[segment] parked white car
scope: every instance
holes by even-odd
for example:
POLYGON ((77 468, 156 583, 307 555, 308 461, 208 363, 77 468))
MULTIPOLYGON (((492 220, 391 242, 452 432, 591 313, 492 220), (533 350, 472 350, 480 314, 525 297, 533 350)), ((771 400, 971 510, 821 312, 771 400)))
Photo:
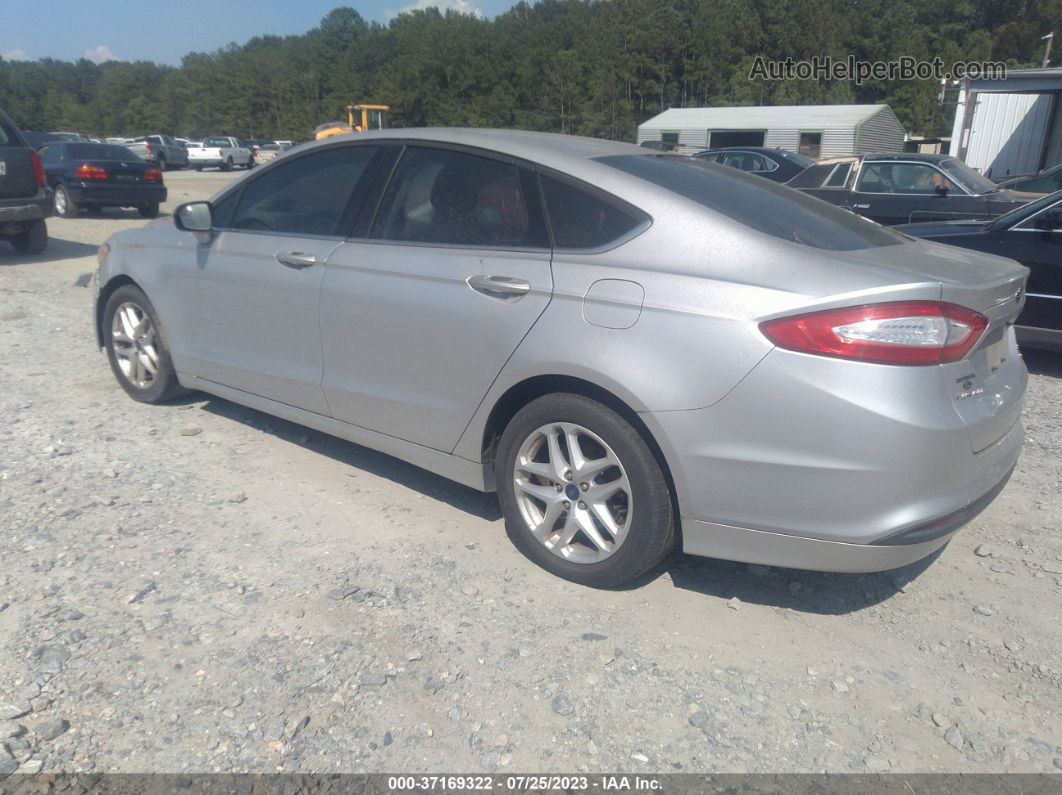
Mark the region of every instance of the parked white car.
POLYGON ((217 136, 206 138, 201 147, 188 149, 189 165, 198 171, 210 167, 216 167, 228 172, 234 166, 242 166, 249 169, 253 167, 254 163, 251 150, 241 146, 238 140, 232 137, 224 137, 217 136))

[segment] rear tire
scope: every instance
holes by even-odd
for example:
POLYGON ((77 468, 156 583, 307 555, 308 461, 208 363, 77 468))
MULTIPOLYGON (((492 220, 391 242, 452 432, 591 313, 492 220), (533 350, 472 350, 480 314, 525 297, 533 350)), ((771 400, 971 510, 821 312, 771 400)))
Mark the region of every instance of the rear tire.
POLYGON ((159 203, 154 203, 149 205, 141 207, 138 207, 138 211, 142 218, 156 218, 159 213, 159 203))
POLYGON ((225 160, 221 167, 221 171, 227 172, 231 171, 233 164, 231 158, 225 160))
POLYGON ((160 171, 165 172, 167 169, 167 162, 165 157, 159 156, 157 160, 157 166, 160 171))
POLYGON ((196 165, 193 169, 197 172, 202 172, 204 167, 200 165, 196 165))
POLYGON ((177 379, 163 331, 152 304, 138 287, 128 284, 116 289, 109 297, 104 308, 102 334, 109 363, 118 382, 130 397, 140 402, 155 404, 171 400, 184 392, 177 379), (124 318, 115 319, 120 310, 124 318))
POLYGON ((48 233, 46 223, 43 219, 33 224, 30 228, 10 238, 12 245, 17 253, 32 255, 43 253, 46 249, 48 244, 48 233))
POLYGON ((56 215, 63 218, 72 218, 77 216, 79 208, 77 204, 70 196, 65 186, 60 184, 56 186, 54 190, 53 201, 54 210, 56 215))
POLYGON ((525 556, 559 577, 591 587, 608 588, 632 581, 659 563, 675 545, 675 522, 670 491, 659 462, 637 429, 616 412, 601 403, 581 395, 556 393, 533 400, 515 415, 502 434, 495 462, 498 493, 509 537, 525 556), (574 525, 588 529, 573 531, 574 525))

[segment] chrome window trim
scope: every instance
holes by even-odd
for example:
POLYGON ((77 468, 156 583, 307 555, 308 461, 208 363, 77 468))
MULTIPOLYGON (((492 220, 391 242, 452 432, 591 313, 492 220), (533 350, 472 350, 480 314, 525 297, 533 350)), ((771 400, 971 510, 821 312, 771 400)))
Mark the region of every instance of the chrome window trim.
POLYGON ((1053 210, 1062 205, 1062 199, 1056 202, 1041 208, 1031 215, 1009 227, 1006 231, 1019 232, 1052 233, 1057 233, 1062 232, 1062 228, 1050 230, 1046 230, 1035 228, 1024 228, 1031 222, 1040 215, 1050 210, 1053 210))

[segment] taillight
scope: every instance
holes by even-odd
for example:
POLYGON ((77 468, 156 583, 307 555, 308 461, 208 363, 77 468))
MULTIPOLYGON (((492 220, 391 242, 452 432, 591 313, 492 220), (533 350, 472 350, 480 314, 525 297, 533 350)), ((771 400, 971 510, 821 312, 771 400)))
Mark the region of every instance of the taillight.
POLYGON ((160 169, 156 168, 149 168, 144 172, 143 177, 144 181, 161 182, 162 180, 162 173, 160 169))
POLYGON ((761 331, 778 347, 806 353, 893 365, 930 365, 957 361, 965 356, 981 336, 987 325, 987 319, 975 311, 950 303, 931 301, 900 301, 820 311, 767 321, 760 324, 761 331))
POLYGON ((108 178, 108 173, 104 168, 97 166, 86 164, 82 164, 75 170, 75 177, 82 180, 104 180, 108 178))
POLYGON ((41 159, 36 152, 31 152, 30 157, 33 170, 37 185, 41 187, 45 186, 45 175, 41 159))
POLYGON ((146 153, 151 154, 153 151, 152 145, 150 143, 146 144, 146 153))

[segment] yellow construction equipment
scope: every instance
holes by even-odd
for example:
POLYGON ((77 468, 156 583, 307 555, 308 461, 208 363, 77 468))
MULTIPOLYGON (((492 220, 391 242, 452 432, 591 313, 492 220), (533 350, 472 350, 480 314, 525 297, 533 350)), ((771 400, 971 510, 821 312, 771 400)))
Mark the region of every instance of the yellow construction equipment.
POLYGON ((348 122, 334 121, 319 125, 314 131, 314 140, 320 140, 339 135, 375 129, 385 129, 389 127, 389 116, 390 106, 379 104, 358 104, 347 106, 348 122))

